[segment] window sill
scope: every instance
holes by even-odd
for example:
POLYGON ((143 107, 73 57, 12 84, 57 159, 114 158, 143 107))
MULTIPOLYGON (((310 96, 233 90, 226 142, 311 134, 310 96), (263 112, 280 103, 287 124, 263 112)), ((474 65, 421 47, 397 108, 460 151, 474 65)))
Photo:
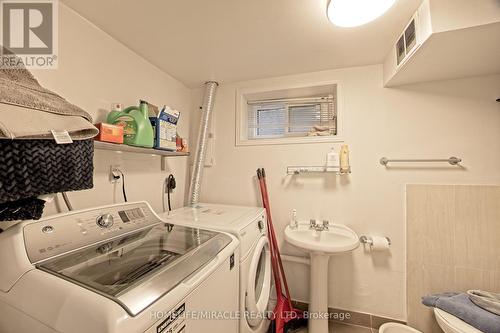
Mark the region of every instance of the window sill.
POLYGON ((332 143, 345 142, 342 138, 338 137, 324 136, 323 137, 317 136, 310 137, 292 137, 284 138, 262 139, 255 139, 249 140, 237 139, 236 146, 250 146, 273 145, 284 145, 293 144, 328 143, 332 143))

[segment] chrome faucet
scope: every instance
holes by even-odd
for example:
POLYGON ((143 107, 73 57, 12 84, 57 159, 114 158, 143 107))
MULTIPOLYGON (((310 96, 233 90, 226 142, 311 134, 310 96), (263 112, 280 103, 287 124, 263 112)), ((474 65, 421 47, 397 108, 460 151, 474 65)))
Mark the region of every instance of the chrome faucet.
POLYGON ((322 225, 317 224, 316 220, 312 219, 311 218, 309 229, 317 231, 328 231, 329 229, 329 221, 324 219, 322 225))
POLYGON ((328 232, 329 228, 329 221, 327 220, 323 220, 323 230, 327 230, 328 232))

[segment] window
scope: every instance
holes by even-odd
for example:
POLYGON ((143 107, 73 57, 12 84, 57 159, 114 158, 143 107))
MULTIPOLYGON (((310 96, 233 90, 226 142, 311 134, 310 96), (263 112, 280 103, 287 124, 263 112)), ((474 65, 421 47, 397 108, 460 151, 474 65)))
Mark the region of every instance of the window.
POLYGON ((330 135, 336 135, 336 120, 333 96, 328 96, 297 99, 292 99, 279 101, 269 100, 265 100, 249 102, 248 115, 248 138, 252 139, 276 137, 301 136, 305 136, 313 134, 330 135))
POLYGON ((337 83, 314 86, 306 86, 302 87, 276 90, 241 90, 237 92, 237 123, 237 145, 282 144, 290 143, 338 141, 338 87, 337 83))
POLYGON ((277 105, 263 106, 259 105, 252 108, 254 109, 249 112, 249 132, 249 137, 259 137, 282 136, 285 134, 284 124, 286 123, 286 109, 281 105, 277 105))

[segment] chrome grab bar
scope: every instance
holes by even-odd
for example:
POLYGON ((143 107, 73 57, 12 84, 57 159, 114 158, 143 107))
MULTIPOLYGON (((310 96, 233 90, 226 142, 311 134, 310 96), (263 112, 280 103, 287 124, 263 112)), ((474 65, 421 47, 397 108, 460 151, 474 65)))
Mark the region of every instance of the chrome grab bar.
POLYGON ((418 162, 416 163, 425 162, 446 162, 450 164, 451 165, 458 165, 461 161, 462 163, 462 159, 457 157, 451 157, 447 159, 390 159, 386 157, 382 157, 380 160, 380 164, 384 166, 388 166, 388 163, 397 162, 418 162))

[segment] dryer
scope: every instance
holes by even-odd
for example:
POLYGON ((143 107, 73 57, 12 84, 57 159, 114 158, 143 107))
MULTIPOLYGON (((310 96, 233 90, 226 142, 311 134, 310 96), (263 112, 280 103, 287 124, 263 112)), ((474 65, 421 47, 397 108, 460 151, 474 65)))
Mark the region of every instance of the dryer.
POLYGON ((240 240, 240 276, 239 280, 240 288, 239 299, 240 309, 239 313, 240 323, 240 333, 262 333, 267 332, 269 325, 270 307, 270 299, 272 288, 272 277, 271 262, 267 232, 267 227, 265 210, 260 207, 252 207, 201 203, 193 207, 185 207, 160 215, 164 220, 172 223, 185 225, 198 228, 204 228, 231 233, 240 240))
POLYGON ((235 263, 238 259, 238 240, 231 234, 165 223, 157 216, 146 202, 140 202, 107 206, 71 212, 34 221, 23 222, 6 230, 0 236, 0 333, 38 332, 43 333, 85 333, 89 332, 110 333, 197 333, 201 332, 220 333, 233 333, 238 330, 239 320, 229 316, 240 308, 237 300, 239 268, 235 263))

